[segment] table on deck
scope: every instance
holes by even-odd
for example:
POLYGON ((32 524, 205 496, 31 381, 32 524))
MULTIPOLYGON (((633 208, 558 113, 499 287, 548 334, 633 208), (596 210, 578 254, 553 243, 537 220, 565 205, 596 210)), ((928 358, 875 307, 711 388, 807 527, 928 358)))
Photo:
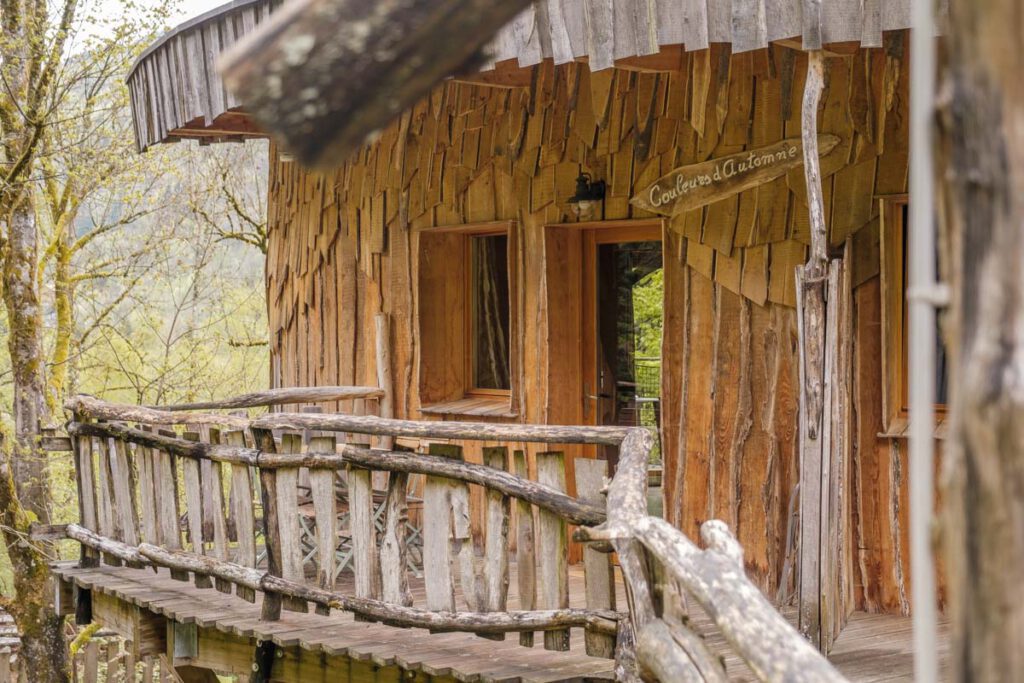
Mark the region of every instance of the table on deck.
MULTIPOLYGON (((54 568, 58 575, 85 588, 115 597, 169 618, 240 637, 270 640, 283 647, 296 647, 355 660, 464 681, 542 681, 612 679, 612 661, 585 656, 582 629, 572 629, 570 652, 551 652, 543 649, 539 635, 533 648, 520 647, 516 634, 509 634, 504 641, 487 640, 468 633, 431 634, 420 629, 399 629, 377 624, 355 621, 350 613, 334 612, 329 617, 284 611, 279 622, 260 622, 260 597, 255 604, 209 589, 196 589, 193 584, 170 579, 168 572, 103 566, 84 570, 65 563, 54 568)), ((910 617, 855 613, 834 645, 830 658, 842 673, 855 682, 912 680, 912 638, 910 617)), ((738 681, 755 680, 752 672, 731 650, 708 616, 691 601, 690 610, 691 623, 704 633, 711 650, 723 654, 730 679, 738 681)), ((570 602, 573 607, 583 607, 583 566, 570 566, 570 602)), ((423 606, 425 599, 423 580, 410 577, 410 587, 416 606, 423 606)), ((510 567, 509 609, 519 608, 515 566, 510 567)), ((617 603, 625 606, 624 588, 620 575, 616 572, 617 603)), ((338 590, 350 591, 351 575, 345 574, 337 584, 338 590)), ((783 608, 783 615, 795 622, 795 609, 783 608)), ((942 669, 948 667, 948 656, 943 649, 942 669)), ((945 646, 945 622, 940 631, 945 646)))

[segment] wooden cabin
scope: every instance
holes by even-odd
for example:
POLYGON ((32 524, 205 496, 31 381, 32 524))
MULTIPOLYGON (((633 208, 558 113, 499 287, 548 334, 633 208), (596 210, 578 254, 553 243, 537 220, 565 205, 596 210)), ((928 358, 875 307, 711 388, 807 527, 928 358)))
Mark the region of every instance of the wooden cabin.
MULTIPOLYGON (((801 142, 801 105, 809 60, 800 2, 643 2, 587 3, 575 1, 533 5, 498 35, 486 69, 444 81, 333 171, 309 172, 275 144, 270 144, 269 247, 266 269, 271 384, 274 388, 389 385, 388 418, 523 425, 655 426, 661 515, 692 539, 707 520, 723 519, 741 544, 747 577, 776 605, 796 605, 801 631, 828 652, 853 614, 909 615, 910 606, 907 512, 905 265, 908 159, 909 1, 823 3, 819 24, 826 79, 817 118, 820 171, 832 282, 822 428, 828 446, 802 461, 801 342, 796 269, 809 259, 811 224, 801 142), (643 348, 641 326, 660 327, 660 348, 643 348), (660 304, 639 311, 639 290, 660 304)), ((140 56, 128 79, 139 149, 175 140, 234 141, 263 135, 241 101, 225 89, 214 66, 215 56, 270 17, 278 2, 253 0, 228 4, 170 32, 140 56)), ((574 495, 576 459, 604 459, 615 472, 617 449, 579 444, 565 446, 568 493, 574 495)), ((482 443, 458 440, 468 461, 483 462, 482 443)), ((474 531, 480 535, 486 506, 475 498, 474 531)), ((538 447, 530 447, 528 472, 535 475, 538 447)), ((351 401, 337 401, 323 409, 351 411, 351 401)), ((908 673, 909 654, 892 667, 908 673)))

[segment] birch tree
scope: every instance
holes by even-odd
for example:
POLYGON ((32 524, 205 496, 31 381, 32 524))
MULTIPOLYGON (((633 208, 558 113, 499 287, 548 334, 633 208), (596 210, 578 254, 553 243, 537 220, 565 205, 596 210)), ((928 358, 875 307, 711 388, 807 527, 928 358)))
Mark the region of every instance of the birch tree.
POLYGON ((31 521, 49 519, 50 486, 47 465, 36 435, 40 422, 47 419, 44 374, 42 306, 40 291, 40 237, 33 197, 48 133, 64 119, 80 114, 67 109, 75 94, 108 68, 128 35, 134 39, 147 35, 132 13, 118 14, 123 30, 110 30, 116 23, 101 26, 106 37, 95 37, 98 15, 94 7, 82 6, 79 0, 0 0, 0 265, 3 302, 8 324, 7 346, 11 366, 14 433, 0 461, 0 524, 12 566, 16 598, 6 605, 18 625, 26 667, 38 680, 63 681, 69 677, 62 621, 50 608, 48 548, 25 542, 31 521))

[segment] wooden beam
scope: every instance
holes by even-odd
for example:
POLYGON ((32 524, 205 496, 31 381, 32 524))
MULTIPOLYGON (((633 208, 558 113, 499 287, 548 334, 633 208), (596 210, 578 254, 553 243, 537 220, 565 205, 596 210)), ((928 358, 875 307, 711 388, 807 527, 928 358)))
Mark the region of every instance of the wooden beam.
POLYGON ((516 59, 498 62, 493 69, 471 74, 458 75, 451 78, 454 82, 503 88, 525 88, 530 86, 532 81, 534 66, 520 67, 516 59))
MULTIPOLYGON (((843 42, 834 42, 824 44, 818 52, 827 57, 849 57, 855 54, 862 49, 860 41, 845 41, 843 42)), ((802 51, 806 50, 800 37, 795 37, 772 41, 773 44, 792 49, 802 51)))
POLYGON ((283 6, 265 25, 221 56, 221 70, 225 83, 267 129, 282 139, 284 147, 308 166, 329 167, 340 162, 448 75, 473 71, 482 62, 482 49, 495 33, 528 5, 528 0, 513 0, 497 3, 492 0, 415 0, 387 5, 361 0, 296 0, 283 6))

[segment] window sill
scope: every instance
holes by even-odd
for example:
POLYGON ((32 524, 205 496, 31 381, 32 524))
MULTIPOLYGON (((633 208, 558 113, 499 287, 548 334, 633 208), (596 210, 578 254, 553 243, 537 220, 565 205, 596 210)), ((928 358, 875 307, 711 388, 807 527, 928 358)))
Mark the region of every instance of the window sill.
POLYGON ((514 418, 518 417, 518 413, 510 408, 510 398, 506 396, 487 396, 485 397, 467 397, 455 400, 425 405, 420 408, 420 413, 435 415, 448 415, 482 417, 514 418))
MULTIPOLYGON (((899 439, 909 439, 909 419, 905 416, 901 415, 893 420, 885 431, 878 434, 878 438, 899 439)), ((948 436, 948 428, 946 422, 946 415, 936 415, 934 432, 933 433, 935 439, 942 441, 946 440, 948 436)))

